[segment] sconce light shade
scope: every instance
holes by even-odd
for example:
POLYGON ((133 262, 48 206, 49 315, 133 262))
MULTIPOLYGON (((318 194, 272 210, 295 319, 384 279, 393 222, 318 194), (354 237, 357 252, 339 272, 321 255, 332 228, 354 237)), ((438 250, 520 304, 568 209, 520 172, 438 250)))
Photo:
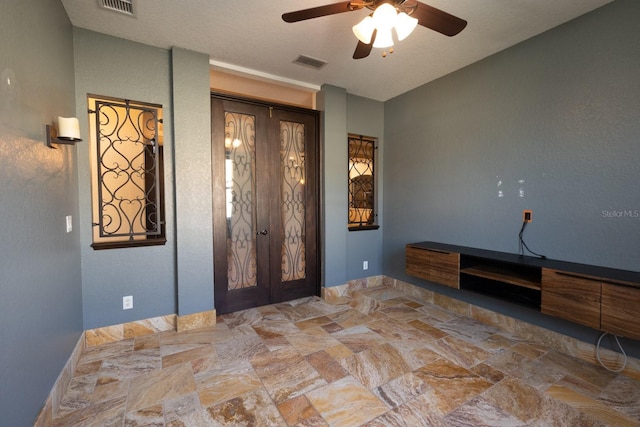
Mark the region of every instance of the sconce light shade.
POLYGON ((74 117, 68 118, 62 117, 58 117, 58 138, 69 140, 76 140, 80 139, 79 120, 74 117))
POLYGON ((73 117, 72 118, 58 117, 58 129, 51 125, 46 125, 46 142, 48 147, 55 148, 52 144, 64 144, 73 145, 77 142, 81 142, 80 133, 79 122, 77 118, 73 117))
POLYGON ((402 12, 397 15, 395 23, 395 27, 397 35, 399 41, 401 41, 408 37, 416 27, 418 22, 418 19, 412 17, 403 12, 402 12))

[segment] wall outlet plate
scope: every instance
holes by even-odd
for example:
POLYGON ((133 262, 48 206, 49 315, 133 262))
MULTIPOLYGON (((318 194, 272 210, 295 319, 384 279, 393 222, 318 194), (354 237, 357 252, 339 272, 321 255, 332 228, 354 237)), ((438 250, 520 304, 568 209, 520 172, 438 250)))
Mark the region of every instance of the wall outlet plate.
POLYGON ((123 310, 133 309, 133 296, 123 296, 123 300, 122 302, 123 306, 123 310))
POLYGON ((523 213, 523 222, 532 222, 532 211, 530 210, 524 210, 523 213))

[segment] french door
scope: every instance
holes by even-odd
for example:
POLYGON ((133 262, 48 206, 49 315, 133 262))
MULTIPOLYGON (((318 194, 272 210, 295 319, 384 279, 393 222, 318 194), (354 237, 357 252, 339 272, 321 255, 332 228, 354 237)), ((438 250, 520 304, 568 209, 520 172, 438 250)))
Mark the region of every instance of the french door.
POLYGON ((221 314, 306 296, 317 295, 319 291, 318 228, 319 215, 318 144, 318 115, 315 111, 271 106, 214 95, 211 102, 213 186, 214 286, 216 311, 221 314))

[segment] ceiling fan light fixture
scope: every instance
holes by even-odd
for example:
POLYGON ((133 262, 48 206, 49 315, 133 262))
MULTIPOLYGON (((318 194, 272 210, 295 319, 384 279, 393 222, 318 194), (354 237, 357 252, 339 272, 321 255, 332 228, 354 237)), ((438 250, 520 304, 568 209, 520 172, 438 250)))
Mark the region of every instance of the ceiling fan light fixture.
POLYGON ((358 40, 365 44, 369 44, 371 41, 372 35, 375 29, 375 20, 370 16, 366 16, 361 22, 354 26, 352 28, 354 34, 358 40))
MULTIPOLYGON (((417 0, 348 0, 289 12, 282 15, 282 19, 286 22, 291 23, 303 21, 310 19, 356 11, 365 9, 374 10, 370 17, 351 27, 358 41, 353 56, 354 60, 368 57, 374 47, 388 48, 391 54, 393 43, 393 37, 402 40, 408 37, 417 24, 450 37, 457 35, 466 27, 467 21, 417 0), (374 30, 370 29, 372 18, 374 30), (395 27, 396 36, 392 34, 395 27)), ((117 1, 115 0, 99 0, 103 1, 117 1)), ((132 0, 119 0, 123 1, 134 1, 132 0)))
POLYGON ((402 12, 397 15, 395 22, 395 28, 398 40, 401 41, 410 35, 416 27, 418 23, 418 19, 414 18, 410 16, 404 12, 402 12))

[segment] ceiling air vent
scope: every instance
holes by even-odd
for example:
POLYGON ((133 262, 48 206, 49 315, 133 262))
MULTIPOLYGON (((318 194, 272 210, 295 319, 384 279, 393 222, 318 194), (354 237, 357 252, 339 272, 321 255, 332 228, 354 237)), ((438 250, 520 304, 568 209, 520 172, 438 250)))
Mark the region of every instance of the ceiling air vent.
POLYGON ((135 16, 135 12, 133 2, 135 0, 98 0, 99 6, 105 9, 113 11, 118 12, 131 16, 135 16))
POLYGON ((293 63, 301 65, 319 70, 327 64, 327 62, 325 61, 302 55, 300 55, 297 59, 293 61, 293 63))

